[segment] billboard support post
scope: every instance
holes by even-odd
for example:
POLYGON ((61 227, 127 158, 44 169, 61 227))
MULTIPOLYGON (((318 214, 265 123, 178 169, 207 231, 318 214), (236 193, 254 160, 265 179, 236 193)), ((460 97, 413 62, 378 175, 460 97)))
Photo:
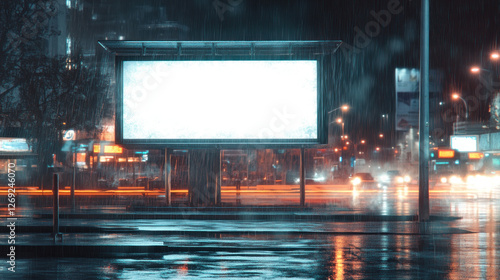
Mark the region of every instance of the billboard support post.
POLYGON ((301 147, 303 148, 300 148, 300 175, 299 173, 300 179, 300 206, 303 207, 305 206, 305 148, 301 147))
POLYGON ((165 172, 165 176, 164 180, 165 184, 165 194, 166 204, 167 206, 171 206, 171 164, 172 150, 167 148, 166 150, 165 148, 165 169, 164 167, 165 172))
POLYGON ((218 151, 218 168, 216 176, 216 206, 220 206, 221 204, 221 193, 222 173, 222 151, 220 148, 218 151))
POLYGON ((77 161, 76 156, 77 155, 76 150, 76 144, 77 143, 73 142, 73 178, 70 192, 71 200, 71 211, 74 212, 75 212, 75 198, 76 180, 76 165, 77 161))
POLYGON ((425 222, 429 220, 429 135, 429 0, 421 0, 421 28, 420 32, 421 36, 420 41, 420 69, 421 77, 420 81, 419 132, 419 222, 425 222))
POLYGON ((188 183, 187 181, 188 195, 188 204, 189 206, 193 206, 193 186, 192 188, 193 181, 191 177, 192 176, 191 167, 191 151, 187 152, 187 177, 188 183))

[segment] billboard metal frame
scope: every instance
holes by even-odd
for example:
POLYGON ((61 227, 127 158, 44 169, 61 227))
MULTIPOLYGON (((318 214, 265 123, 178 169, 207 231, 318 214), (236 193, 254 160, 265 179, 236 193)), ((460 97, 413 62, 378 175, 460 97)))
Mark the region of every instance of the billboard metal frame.
POLYGON ((131 148, 172 148, 189 149, 198 148, 237 149, 260 148, 304 148, 327 144, 328 139, 328 124, 327 113, 328 109, 325 105, 326 90, 324 79, 328 79, 324 70, 333 53, 337 50, 341 43, 340 41, 98 41, 102 47, 115 55, 116 99, 115 142, 131 148), (317 139, 153 139, 123 139, 123 83, 122 78, 124 61, 236 61, 269 60, 282 61, 305 60, 317 60, 317 113, 317 139))

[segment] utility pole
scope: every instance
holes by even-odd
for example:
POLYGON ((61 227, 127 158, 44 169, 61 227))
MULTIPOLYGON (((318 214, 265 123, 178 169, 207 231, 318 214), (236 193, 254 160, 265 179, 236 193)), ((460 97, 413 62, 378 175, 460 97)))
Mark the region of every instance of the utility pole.
POLYGON ((421 25, 420 32, 421 36, 420 41, 420 98, 419 131, 419 222, 424 222, 429 220, 429 152, 429 0, 421 0, 421 25))

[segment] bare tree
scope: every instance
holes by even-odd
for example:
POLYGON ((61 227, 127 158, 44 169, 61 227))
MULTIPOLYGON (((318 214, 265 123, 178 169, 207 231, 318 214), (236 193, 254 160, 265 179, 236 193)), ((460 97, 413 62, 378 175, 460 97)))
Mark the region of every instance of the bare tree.
POLYGON ((68 128, 90 132, 99 132, 100 124, 105 113, 110 107, 109 93, 110 88, 105 77, 93 63, 84 60, 80 50, 73 52, 71 56, 63 57, 51 57, 47 55, 46 38, 57 35, 57 30, 51 30, 46 22, 56 12, 51 1, 25 1, 0 1, 0 22, 5 28, 0 29, 0 105, 0 113, 3 118, 3 126, 15 126, 26 130, 31 136, 32 145, 39 158, 40 183, 47 172, 47 167, 51 161, 51 154, 61 152, 62 142, 62 131, 68 128))

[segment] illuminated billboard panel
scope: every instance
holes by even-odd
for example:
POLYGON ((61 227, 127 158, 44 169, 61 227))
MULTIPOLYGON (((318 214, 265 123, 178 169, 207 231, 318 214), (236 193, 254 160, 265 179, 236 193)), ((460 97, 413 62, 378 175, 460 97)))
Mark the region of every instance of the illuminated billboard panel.
POLYGON ((220 143, 227 141, 257 142, 263 140, 293 142, 318 142, 318 64, 316 60, 233 60, 211 61, 176 61, 158 60, 152 61, 124 60, 121 67, 122 105, 122 141, 161 140, 167 143, 186 142, 193 140, 220 143))
POLYGON ((451 148, 457 150, 461 152, 475 152, 477 151, 478 143, 478 137, 475 135, 453 135, 455 136, 450 136, 450 138, 451 148))

